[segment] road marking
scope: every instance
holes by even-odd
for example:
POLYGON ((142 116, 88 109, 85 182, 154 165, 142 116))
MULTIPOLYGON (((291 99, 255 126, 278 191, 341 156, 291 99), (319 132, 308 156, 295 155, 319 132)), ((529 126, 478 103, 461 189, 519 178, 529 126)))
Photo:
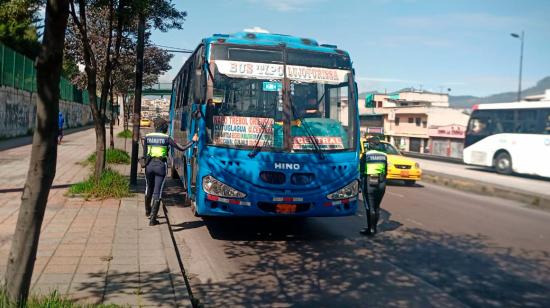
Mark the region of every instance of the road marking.
POLYGON ((405 220, 418 225, 420 226, 424 226, 423 224, 419 222, 409 218, 406 218, 405 220))
POLYGON ((392 192, 388 192, 388 194, 394 195, 398 197, 402 198, 406 197, 404 195, 392 192))

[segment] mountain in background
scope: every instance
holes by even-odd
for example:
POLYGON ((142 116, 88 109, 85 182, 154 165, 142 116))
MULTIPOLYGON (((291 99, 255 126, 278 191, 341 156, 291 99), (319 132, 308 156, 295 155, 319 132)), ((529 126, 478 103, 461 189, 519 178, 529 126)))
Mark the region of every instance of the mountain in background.
MULTIPOLYGON (((473 104, 488 103, 513 102, 517 101, 517 92, 505 92, 501 93, 483 97, 478 97, 469 95, 455 96, 449 96, 449 103, 450 107, 455 108, 470 108, 473 104)), ((522 90, 522 97, 534 95, 544 94, 546 89, 550 89, 550 75, 538 81, 536 85, 530 88, 522 90)), ((364 92, 359 94, 359 99, 364 99, 367 94, 374 93, 379 93, 371 91, 369 92, 364 92)))
MULTIPOLYGON (((505 92, 484 97, 466 96, 450 96, 449 99, 450 107, 459 108, 470 108, 473 104, 488 103, 514 102, 517 101, 517 92, 505 92)), ((541 94, 544 94, 545 90, 550 88, 550 75, 538 81, 536 85, 530 88, 522 90, 522 97, 541 94)))

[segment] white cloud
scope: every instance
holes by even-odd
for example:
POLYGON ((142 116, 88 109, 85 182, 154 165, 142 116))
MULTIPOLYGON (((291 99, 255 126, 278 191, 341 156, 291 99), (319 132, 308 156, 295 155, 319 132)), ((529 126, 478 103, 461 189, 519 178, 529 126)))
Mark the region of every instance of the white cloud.
POLYGON ((258 26, 255 26, 251 28, 246 28, 242 31, 248 32, 263 33, 269 33, 271 32, 267 30, 258 26))
POLYGON ((326 0, 245 0, 252 4, 264 6, 270 9, 283 12, 296 11, 300 11, 305 9, 316 3, 321 2, 326 0))

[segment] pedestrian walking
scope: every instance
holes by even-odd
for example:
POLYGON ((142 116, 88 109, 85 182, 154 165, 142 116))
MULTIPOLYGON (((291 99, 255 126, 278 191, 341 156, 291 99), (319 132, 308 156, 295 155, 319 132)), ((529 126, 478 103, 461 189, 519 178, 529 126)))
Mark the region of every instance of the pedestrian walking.
POLYGON ((363 198, 367 219, 367 227, 360 231, 361 234, 370 235, 376 234, 377 230, 377 226, 380 214, 380 205, 384 195, 386 187, 387 165, 387 157, 379 138, 375 136, 370 138, 366 142, 362 144, 363 149, 361 157, 361 179, 363 198))
POLYGON ((169 148, 173 147, 180 151, 185 151, 198 141, 198 134, 194 135, 191 142, 186 145, 181 145, 177 143, 167 134, 168 124, 164 119, 157 117, 154 121, 155 132, 147 134, 143 140, 143 149, 145 164, 146 185, 145 196, 145 208, 146 214, 150 219, 149 225, 153 226, 158 224, 157 216, 160 206, 162 196, 162 192, 167 171, 167 159, 169 148))
POLYGON ((63 115, 61 111, 58 114, 58 144, 62 144, 61 143, 63 136, 63 132, 64 120, 65 122, 63 115))

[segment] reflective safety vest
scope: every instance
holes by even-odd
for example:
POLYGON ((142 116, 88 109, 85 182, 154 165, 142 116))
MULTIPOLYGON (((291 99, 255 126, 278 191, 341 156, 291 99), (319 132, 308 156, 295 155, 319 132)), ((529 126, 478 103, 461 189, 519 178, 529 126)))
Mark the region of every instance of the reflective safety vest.
POLYGON ((169 140, 169 136, 165 134, 161 133, 150 133, 145 136, 147 147, 147 156, 155 158, 166 158, 168 155, 169 140))
POLYGON ((370 150, 365 153, 365 166, 364 170, 365 174, 370 175, 377 175, 386 174, 387 158, 386 153, 380 151, 374 150, 370 150))

